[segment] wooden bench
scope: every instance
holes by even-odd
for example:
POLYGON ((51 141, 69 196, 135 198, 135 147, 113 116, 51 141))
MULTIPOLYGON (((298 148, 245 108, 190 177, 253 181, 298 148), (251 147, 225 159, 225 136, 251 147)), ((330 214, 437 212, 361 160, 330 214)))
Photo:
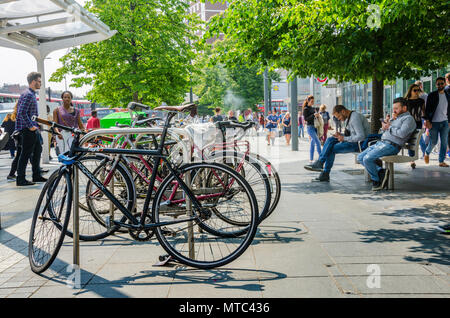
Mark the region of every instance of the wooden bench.
MULTIPOLYGON (((420 139, 423 133, 424 133, 424 129, 416 129, 407 142, 401 150, 401 154, 391 156, 387 156, 380 158, 385 164, 385 167, 389 174, 388 187, 389 191, 394 189, 394 163, 405 163, 414 161, 418 160, 418 156, 420 143, 420 139), (405 151, 409 150, 414 150, 416 156, 410 157, 407 153, 405 156, 405 151)), ((370 182, 370 176, 365 168, 364 170, 365 182, 370 182)), ((354 152, 355 160, 355 164, 361 164, 357 161, 357 157, 361 151, 361 147, 359 152, 354 152)), ((370 142, 369 146, 377 142, 374 142, 370 142)))
POLYGON ((388 190, 394 190, 394 163, 406 163, 418 160, 419 149, 420 141, 421 137, 424 132, 424 129, 416 129, 413 133, 410 138, 401 149, 401 154, 394 155, 390 156, 385 156, 380 158, 385 164, 386 172, 389 173, 388 186, 388 190), (409 157, 407 150, 413 150, 415 153, 414 157, 409 157))

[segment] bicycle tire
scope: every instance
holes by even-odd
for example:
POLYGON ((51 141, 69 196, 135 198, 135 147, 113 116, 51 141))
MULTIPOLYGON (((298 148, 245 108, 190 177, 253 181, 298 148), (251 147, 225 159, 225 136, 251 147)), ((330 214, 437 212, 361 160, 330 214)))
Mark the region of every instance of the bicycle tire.
POLYGON ((32 271, 39 274, 49 268, 55 259, 63 243, 70 217, 73 191, 70 175, 68 171, 61 168, 53 173, 43 187, 36 205, 32 220, 29 241, 28 252, 29 260, 32 271), (62 201, 58 207, 58 197, 62 201), (65 185, 60 181, 64 180, 65 185))
MULTIPOLYGON (((155 229, 157 239, 166 252, 177 260, 189 266, 204 269, 219 267, 227 264, 239 257, 251 244, 256 232, 258 211, 257 200, 248 182, 239 174, 225 165, 216 163, 193 163, 181 166, 176 172, 181 177, 188 172, 194 172, 200 169, 213 169, 235 180, 234 186, 242 190, 242 194, 239 198, 243 203, 238 207, 247 214, 248 224, 245 235, 226 237, 212 234, 211 228, 221 225, 214 222, 221 221, 214 213, 209 213, 210 219, 200 219, 200 213, 195 208, 191 210, 198 219, 193 221, 162 226, 155 229), (195 225, 206 231, 195 231, 195 225), (193 249, 187 246, 188 242, 193 242, 193 249), (189 240, 189 232, 191 232, 193 240, 189 240)), ((170 187, 174 186, 175 174, 170 174, 162 183, 155 197, 153 204, 152 215, 155 223, 177 219, 178 217, 186 215, 186 204, 168 204, 166 200, 162 199, 164 193, 171 192, 170 187)), ((231 200, 225 199, 220 203, 239 203, 235 195, 231 200)), ((188 185, 193 194, 198 189, 193 189, 192 185, 188 185)), ((201 209, 208 209, 207 205, 203 204, 201 209)), ((182 197, 187 195, 182 189, 182 197)), ((229 227, 229 223, 224 225, 229 227)))
MULTIPOLYGON (((80 198, 85 196, 88 209, 85 211, 79 210, 79 239, 85 241, 94 241, 105 238, 117 232, 126 233, 125 229, 121 230, 119 226, 107 227, 105 219, 108 214, 97 213, 99 212, 90 194, 95 192, 93 183, 83 174, 79 172, 80 198), (81 191, 84 186, 85 191, 81 191)), ((122 201, 128 201, 125 205, 129 211, 132 211, 135 203, 135 189, 130 176, 127 172, 128 170, 119 162, 114 173, 120 175, 119 179, 123 180, 125 185, 126 199, 122 199, 122 201)), ((97 177, 105 167, 105 165, 111 161, 111 158, 103 155, 97 155, 93 156, 85 156, 79 160, 84 161, 90 160, 99 161, 99 165, 92 172, 93 175, 97 177)), ((115 213, 117 213, 115 219, 123 223, 128 219, 115 207, 115 213)), ((73 237, 73 233, 68 229, 66 233, 69 237, 73 237)), ((110 200, 105 197, 108 203, 110 200)), ((103 197, 103 193, 98 194, 103 197)))
MULTIPOLYGON (((268 176, 261 162, 259 162, 254 158, 239 152, 233 151, 224 151, 222 152, 213 152, 206 160, 206 162, 212 161, 215 162, 224 160, 225 164, 234 170, 239 169, 239 166, 243 158, 243 164, 238 173, 240 173, 251 186, 257 199, 259 208, 258 225, 264 219, 269 210, 271 202, 271 188, 268 176)), ((244 226, 246 225, 221 215, 217 215, 224 220, 236 225, 244 226)))
POLYGON ((279 202, 281 195, 281 181, 278 173, 273 164, 268 160, 259 154, 249 153, 249 156, 255 157, 257 160, 261 161, 266 169, 268 175, 271 188, 271 203, 269 209, 267 213, 263 219, 267 218, 273 213, 277 206, 279 202))

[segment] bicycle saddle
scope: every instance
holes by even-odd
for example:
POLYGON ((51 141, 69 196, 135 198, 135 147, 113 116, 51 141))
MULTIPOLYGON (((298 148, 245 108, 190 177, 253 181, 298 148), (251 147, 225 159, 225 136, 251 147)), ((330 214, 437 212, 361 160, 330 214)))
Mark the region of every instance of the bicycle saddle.
POLYGON ((179 106, 159 106, 154 109, 155 110, 163 110, 179 112, 185 112, 189 111, 192 113, 197 107, 196 103, 187 103, 187 104, 179 106))

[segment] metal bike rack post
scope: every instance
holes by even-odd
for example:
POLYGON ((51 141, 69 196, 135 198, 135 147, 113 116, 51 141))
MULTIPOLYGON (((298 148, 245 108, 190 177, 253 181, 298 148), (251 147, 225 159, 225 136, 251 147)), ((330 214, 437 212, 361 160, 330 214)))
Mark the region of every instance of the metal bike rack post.
MULTIPOLYGON (((119 135, 119 136, 131 134, 161 134, 164 129, 160 127, 154 128, 120 128, 100 129, 94 130, 86 134, 80 141, 80 145, 98 136, 107 135, 119 135)), ((79 192, 78 169, 74 166, 74 201, 73 206, 74 212, 73 227, 74 242, 73 251, 74 265, 80 265, 79 240, 79 192)), ((183 150, 183 160, 186 164, 190 162, 190 148, 182 138, 181 136, 187 136, 189 140, 189 144, 193 142, 192 138, 184 129, 176 128, 168 128, 168 134, 178 142, 179 142, 183 150)), ((192 227, 190 225, 188 232, 188 237, 189 253, 190 257, 194 257, 195 253, 194 246, 194 239, 192 227)), ((192 203, 187 197, 186 205, 188 214, 190 214, 192 210, 192 203)), ((191 180, 190 172, 185 177, 186 184, 190 184, 191 180)), ((117 144, 113 143, 111 148, 117 147, 117 144)))
POLYGON ((73 265, 80 266, 79 238, 79 172, 77 167, 73 165, 73 190, 74 188, 73 195, 73 265))

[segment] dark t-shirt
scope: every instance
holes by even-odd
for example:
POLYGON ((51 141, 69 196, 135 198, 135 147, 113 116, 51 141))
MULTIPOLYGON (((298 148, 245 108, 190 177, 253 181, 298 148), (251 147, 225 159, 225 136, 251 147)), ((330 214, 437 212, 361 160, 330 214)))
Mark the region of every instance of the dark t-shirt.
POLYGON ((223 116, 221 115, 216 115, 212 117, 212 121, 215 123, 216 122, 223 121, 223 116))
POLYGON ((407 100, 407 104, 408 110, 415 120, 417 125, 417 128, 420 129, 422 128, 422 110, 423 110, 425 106, 425 101, 421 98, 417 98, 419 99, 411 99, 407 100))
POLYGON ((315 110, 314 108, 309 106, 305 106, 303 111, 303 115, 306 123, 310 126, 314 126, 314 118, 315 110))

